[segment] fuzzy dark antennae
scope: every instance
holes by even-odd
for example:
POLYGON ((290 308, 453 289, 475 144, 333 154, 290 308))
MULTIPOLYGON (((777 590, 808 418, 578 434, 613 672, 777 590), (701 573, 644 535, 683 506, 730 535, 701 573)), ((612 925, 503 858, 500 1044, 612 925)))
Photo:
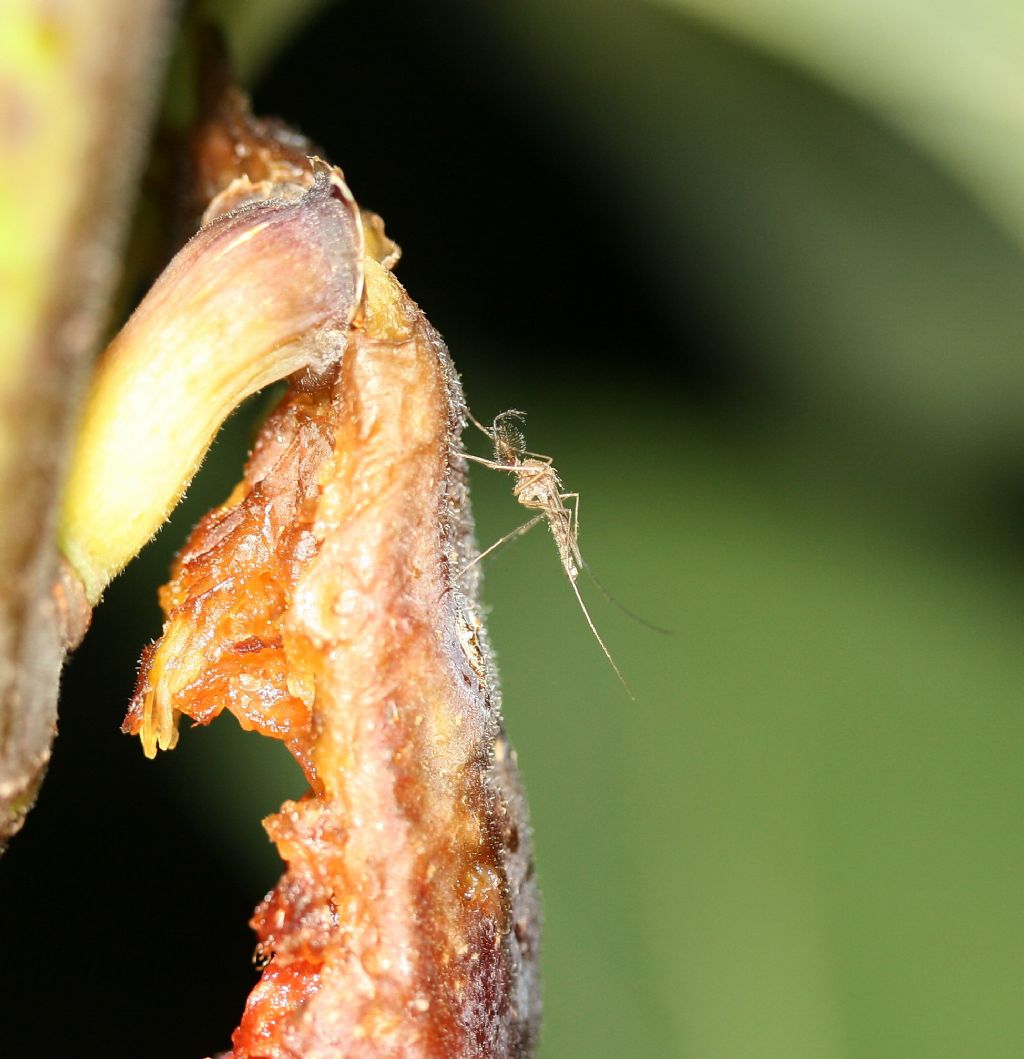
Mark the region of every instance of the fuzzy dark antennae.
POLYGON ((495 455, 499 462, 506 463, 516 463, 520 461, 525 453, 526 444, 524 434, 515 423, 525 418, 525 413, 512 409, 500 413, 495 417, 491 433, 495 451, 495 455))

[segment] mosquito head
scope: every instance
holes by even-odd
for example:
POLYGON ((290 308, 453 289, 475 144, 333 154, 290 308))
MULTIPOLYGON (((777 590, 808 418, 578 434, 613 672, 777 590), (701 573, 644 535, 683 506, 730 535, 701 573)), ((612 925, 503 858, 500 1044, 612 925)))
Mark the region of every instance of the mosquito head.
POLYGON ((491 432, 495 453, 496 462, 511 465, 520 462, 525 452, 525 438, 515 421, 525 419, 525 413, 512 409, 500 413, 495 417, 491 432))

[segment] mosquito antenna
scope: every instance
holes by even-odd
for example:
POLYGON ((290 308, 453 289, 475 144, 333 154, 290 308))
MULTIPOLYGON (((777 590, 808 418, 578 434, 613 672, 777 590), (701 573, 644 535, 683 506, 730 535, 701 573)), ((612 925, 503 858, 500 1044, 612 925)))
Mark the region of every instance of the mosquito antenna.
POLYGON ((500 413, 495 417, 490 436, 494 446, 495 458, 500 462, 512 465, 519 464, 525 452, 525 436, 515 421, 524 419, 526 414, 513 408, 500 413))
POLYGON ((601 582, 586 561, 581 558, 580 564, 597 588, 607 601, 615 606, 632 620, 649 629, 663 635, 674 635, 674 630, 659 626, 640 616, 618 600, 601 582))
POLYGON ((527 416, 526 412, 515 409, 507 409, 497 414, 494 421, 495 432, 497 432, 499 423, 506 419, 524 420, 527 416))

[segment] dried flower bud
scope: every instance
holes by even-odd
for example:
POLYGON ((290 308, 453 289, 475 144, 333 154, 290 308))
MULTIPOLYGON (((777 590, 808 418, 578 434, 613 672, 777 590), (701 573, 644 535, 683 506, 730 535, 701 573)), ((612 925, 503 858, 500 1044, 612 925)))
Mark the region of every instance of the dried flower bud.
POLYGON ((61 547, 93 604, 113 577, 154 534, 183 493, 223 421, 248 395, 302 368, 322 369, 341 357, 347 329, 362 298, 364 238, 358 209, 339 172, 322 167, 312 188, 293 201, 261 200, 229 213, 205 227, 177 254, 101 359, 86 406, 70 469, 60 534, 61 547))

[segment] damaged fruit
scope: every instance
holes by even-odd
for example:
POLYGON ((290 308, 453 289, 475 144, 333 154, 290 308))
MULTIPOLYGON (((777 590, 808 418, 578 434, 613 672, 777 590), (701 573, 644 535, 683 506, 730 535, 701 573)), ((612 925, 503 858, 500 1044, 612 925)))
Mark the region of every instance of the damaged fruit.
MULTIPOLYGON (((157 283, 112 349, 111 379, 89 407, 149 419, 166 371, 180 372, 178 419, 196 402, 201 425, 171 424, 191 433, 190 454, 152 490, 153 517, 181 490, 222 407, 268 379, 263 368, 232 384, 221 357, 290 364, 289 390, 261 427, 240 485, 196 526, 160 596, 166 619, 163 636, 147 650, 124 729, 140 736, 147 755, 175 746, 181 716, 203 725, 227 709, 243 727, 282 741, 304 770, 310 791, 264 822, 287 867, 253 917, 262 971, 233 1038, 232 1059, 515 1059, 533 1054, 540 1014, 537 960, 539 917, 529 823, 514 754, 504 734, 497 678, 481 614, 479 572, 461 439, 466 413, 460 382, 441 339, 389 270, 398 256, 378 220, 338 193, 341 175, 297 158, 303 142, 280 126, 252 120, 236 90, 225 88, 198 136, 203 193, 212 204, 206 228, 184 249, 189 265, 157 283), (168 330, 150 375, 136 378, 117 347, 158 318, 168 330)), ((98 462, 73 480, 68 556, 93 597, 124 558, 127 542, 103 547, 80 529, 83 516, 73 497, 102 494, 90 477, 104 470, 103 414, 85 425, 98 462)), ((131 531, 134 539, 152 532, 149 516, 131 531)), ((107 509, 103 519, 129 516, 107 509)))

